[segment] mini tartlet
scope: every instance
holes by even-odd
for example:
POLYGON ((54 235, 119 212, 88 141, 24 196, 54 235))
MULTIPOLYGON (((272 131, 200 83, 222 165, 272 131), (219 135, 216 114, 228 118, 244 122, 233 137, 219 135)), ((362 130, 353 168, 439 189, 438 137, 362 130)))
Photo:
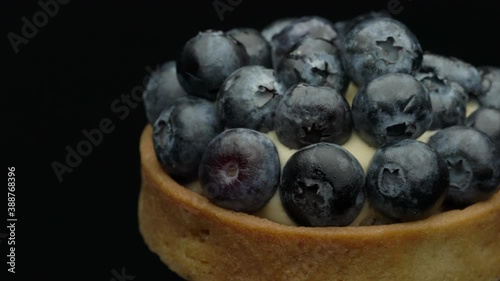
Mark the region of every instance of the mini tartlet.
POLYGON ((221 208, 209 202, 207 198, 182 186, 165 173, 157 159, 153 148, 152 127, 148 124, 142 133, 140 145, 142 182, 138 210, 140 231, 147 245, 172 270, 185 279, 194 281, 255 280, 398 280, 475 280, 496 281, 500 279, 500 192, 496 192, 489 200, 472 205, 462 210, 450 210, 419 221, 375 226, 319 227, 303 227, 282 225, 260 217, 221 208))

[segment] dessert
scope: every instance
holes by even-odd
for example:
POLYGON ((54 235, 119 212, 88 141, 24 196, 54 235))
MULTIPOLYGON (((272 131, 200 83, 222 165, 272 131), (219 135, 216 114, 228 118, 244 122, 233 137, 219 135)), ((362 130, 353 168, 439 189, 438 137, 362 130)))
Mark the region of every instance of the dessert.
POLYGON ((141 167, 143 180, 139 200, 139 218, 140 230, 148 246, 171 269, 187 280, 223 281, 228 280, 462 280, 497 280, 500 275, 500 196, 498 192, 487 201, 477 203, 462 210, 450 210, 423 220, 386 225, 334 227, 302 227, 285 225, 249 214, 228 210, 210 203, 207 198, 180 185, 164 172, 156 158, 152 141, 152 128, 148 124, 141 138, 141 167))
POLYGON ((188 280, 500 280, 500 159, 496 145, 498 134, 480 121, 476 129, 465 127, 465 110, 460 109, 461 93, 487 94, 490 99, 496 99, 490 88, 481 90, 463 76, 472 66, 460 63, 457 71, 447 57, 429 57, 431 68, 409 67, 419 63, 419 46, 409 34, 410 45, 399 47, 398 36, 409 32, 402 24, 386 18, 367 19, 346 32, 346 38, 354 38, 357 32, 386 25, 394 27, 394 34, 383 33, 384 40, 368 35, 368 39, 382 44, 371 45, 363 52, 376 56, 381 63, 373 63, 374 58, 340 58, 344 65, 357 61, 364 63, 349 65, 350 78, 357 77, 361 88, 343 92, 342 69, 331 71, 331 57, 325 56, 323 65, 316 63, 321 60, 307 52, 316 52, 314 40, 297 38, 299 33, 310 28, 314 36, 333 42, 343 55, 352 46, 352 56, 360 55, 356 39, 346 47, 329 21, 314 16, 293 21, 272 38, 273 67, 278 59, 293 59, 294 46, 310 46, 303 49, 306 63, 294 64, 299 73, 312 72, 325 79, 311 79, 309 84, 293 84, 284 93, 275 78, 258 67, 241 67, 231 74, 223 65, 200 64, 197 59, 213 59, 200 42, 222 42, 224 47, 219 52, 233 54, 223 59, 232 69, 244 61, 238 42, 234 43, 222 33, 212 31, 200 34, 188 43, 178 62, 178 78, 189 93, 215 101, 216 110, 204 102, 196 102, 191 98, 181 98, 161 113, 155 122, 144 129, 140 142, 142 183, 139 199, 139 225, 146 244, 171 269, 188 280), (283 222, 262 212, 277 203, 286 217, 283 222), (398 58, 398 48, 410 48, 412 52, 401 60, 403 73, 398 73, 398 58), (442 103, 432 103, 431 91, 448 94, 442 103), (212 117, 214 112, 223 117, 224 129, 212 117), (265 77, 266 85, 257 84, 254 77, 265 77), (182 163, 182 153, 187 153, 189 166, 182 163), (428 131, 436 117, 437 132, 428 131), (189 127, 189 111, 197 123, 189 127), (379 68, 372 73, 366 73, 367 66, 379 68), (438 112, 435 104, 445 104, 444 110, 438 112), (206 110, 200 117, 196 108, 206 110), (196 189, 197 178, 202 184, 196 189), (193 165, 197 158, 200 166, 193 165))

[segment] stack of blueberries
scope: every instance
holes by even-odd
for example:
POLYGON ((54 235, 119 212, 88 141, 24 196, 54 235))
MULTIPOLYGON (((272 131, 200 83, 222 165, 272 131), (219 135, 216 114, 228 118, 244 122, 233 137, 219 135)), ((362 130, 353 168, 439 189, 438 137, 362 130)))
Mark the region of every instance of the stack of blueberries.
POLYGON ((252 213, 265 206, 273 195, 278 191, 285 210, 297 224, 308 226, 347 226, 357 217, 366 201, 384 216, 396 221, 411 221, 428 217, 441 208, 463 208, 492 196, 500 187, 500 68, 491 66, 476 67, 459 59, 424 51, 415 35, 403 23, 382 14, 366 14, 349 20, 334 23, 322 17, 312 16, 276 20, 261 31, 250 28, 237 28, 227 31, 204 30, 186 42, 176 60, 165 63, 159 71, 151 76, 143 97, 148 120, 153 126, 153 142, 157 158, 167 173, 181 183, 199 180, 203 194, 218 206, 236 211, 252 213), (355 157, 342 146, 351 138, 353 131, 368 145, 377 149, 366 172, 355 157), (281 145, 297 150, 285 163, 281 163, 275 143, 267 136, 274 132, 281 145), (351 104, 344 97, 350 82, 359 88, 351 104), (466 118, 466 106, 471 100, 479 104, 479 108, 466 118), (427 143, 416 140, 426 131, 436 131, 427 143))

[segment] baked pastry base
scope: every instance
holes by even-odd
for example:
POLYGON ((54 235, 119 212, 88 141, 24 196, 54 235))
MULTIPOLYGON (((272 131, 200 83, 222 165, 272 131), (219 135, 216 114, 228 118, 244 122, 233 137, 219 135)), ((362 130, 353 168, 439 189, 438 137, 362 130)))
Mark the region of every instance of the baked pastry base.
POLYGON ((500 192, 496 193, 490 200, 475 204, 463 210, 448 211, 420 221, 377 226, 339 227, 300 227, 283 225, 251 215, 227 210, 213 205, 204 197, 181 186, 165 173, 156 158, 152 142, 152 129, 149 124, 143 131, 140 144, 142 181, 138 210, 140 231, 149 248, 172 270, 187 280, 198 281, 243 281, 260 280, 266 281, 293 280, 323 281, 382 280, 433 280, 500 281, 500 192))

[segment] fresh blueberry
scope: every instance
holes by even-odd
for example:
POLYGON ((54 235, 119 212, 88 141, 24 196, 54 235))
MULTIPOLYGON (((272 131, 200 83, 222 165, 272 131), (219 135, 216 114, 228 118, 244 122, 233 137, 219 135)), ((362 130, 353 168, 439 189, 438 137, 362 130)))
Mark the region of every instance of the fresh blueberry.
POLYGON ((352 119, 350 107, 345 98, 334 89, 326 86, 313 86, 305 84, 298 84, 288 89, 278 105, 275 120, 275 130, 279 141, 289 148, 297 149, 314 143, 323 142, 335 143, 341 145, 345 143, 350 137, 352 132, 352 119))
POLYGON ((500 185, 500 154, 491 140, 487 135, 475 129, 462 126, 454 126, 439 131, 430 138, 429 144, 447 164, 450 176, 450 187, 447 198, 445 202, 449 205, 459 207, 465 207, 480 201, 486 200, 497 191, 500 185))
POLYGON ((482 106, 494 108, 500 111, 500 68, 492 67, 484 67, 480 69, 481 71, 481 75, 482 81, 480 89, 477 95, 479 102, 482 106))
POLYGON ((280 184, 279 190, 282 203, 288 215, 300 225, 309 226, 347 226, 357 217, 361 210, 365 199, 364 191, 365 179, 365 174, 360 164, 355 157, 339 145, 324 143, 318 143, 303 148, 292 155, 283 168, 282 180, 280 184))
POLYGON ((469 93, 476 94, 480 88, 481 82, 481 78, 477 68, 463 61, 453 57, 447 57, 430 53, 425 53, 423 56, 423 60, 421 68, 421 72, 433 72, 439 79, 443 80, 445 79, 449 81, 458 83, 469 93))
POLYGON ((385 17, 390 17, 390 14, 383 12, 377 12, 371 11, 370 13, 362 14, 350 19, 345 20, 336 22, 335 21, 334 26, 335 30, 339 33, 339 39, 335 41, 336 45, 339 47, 342 61, 344 65, 344 69, 348 65, 345 56, 345 39, 347 35, 355 26, 364 21, 369 19, 385 17))
POLYGON ((416 139, 422 135, 429 127, 432 121, 432 107, 430 98, 428 92, 422 84, 411 75, 399 73, 387 74, 373 80, 367 85, 360 88, 353 101, 352 108, 354 127, 357 131, 362 139, 371 146, 377 147, 383 144, 410 138, 416 139))
POLYGON ((429 93, 432 106, 432 122, 428 130, 435 130, 455 125, 464 125, 466 114, 466 107, 468 100, 468 95, 463 88, 459 84, 440 79, 433 73, 418 73, 415 77, 423 84, 429 93))
POLYGON ((180 83, 186 91, 190 94, 211 100, 215 100, 220 87, 224 81, 232 72, 241 67, 248 64, 248 55, 243 44, 220 31, 215 31, 210 30, 200 33, 192 38, 185 44, 177 61, 177 74, 180 83))
POLYGON ((384 145, 377 150, 370 163, 367 173, 366 187, 367 199, 374 208, 387 217, 401 221, 411 221, 428 217, 440 207, 447 194, 449 175, 445 163, 427 144, 411 139, 407 139, 390 145, 384 145))
POLYGON ((334 42, 338 37, 338 33, 334 28, 332 23, 326 19, 315 16, 310 16, 297 19, 288 25, 279 33, 274 36, 271 41, 272 55, 272 60, 274 68, 276 68, 283 57, 291 48, 305 37, 318 38, 324 39, 330 42, 334 42))
POLYGON ((277 67, 278 79, 288 88, 297 83, 305 83, 316 86, 328 86, 333 88, 343 94, 346 90, 349 82, 342 65, 338 48, 330 42, 323 39, 311 38, 307 37, 300 41, 288 52, 284 56, 277 67))
POLYGON ((422 61, 422 49, 415 35, 402 23, 396 20, 386 17, 377 17, 363 21, 357 25, 347 34, 344 44, 344 61, 347 70, 352 80, 359 86, 365 85, 370 81, 385 74, 392 73, 402 73, 411 74, 420 68, 422 61))
POLYGON ((231 36, 238 41, 244 45, 247 53, 249 57, 249 65, 259 65, 270 68, 272 67, 271 56, 271 48, 269 42, 262 36, 260 32, 254 29, 250 28, 236 28, 228 31, 226 34, 231 36))
POLYGON ((217 97, 216 103, 219 116, 226 128, 235 128, 240 127, 253 129, 263 132, 267 132, 273 129, 273 124, 276 108, 285 91, 281 84, 277 80, 272 69, 268 69, 261 66, 254 66, 241 67, 231 74, 226 80, 222 86, 217 97))
POLYGON ((200 98, 192 97, 184 97, 178 99, 169 107, 162 112, 154 124, 153 136, 154 148, 157 158, 162 165, 169 174, 177 179, 184 181, 189 181, 196 178, 200 161, 205 150, 209 142, 224 129, 218 119, 214 103, 200 98))
POLYGON ((187 96, 186 91, 181 86, 178 81, 176 71, 176 65, 174 61, 169 61, 162 65, 159 71, 153 72, 147 83, 143 96, 145 109, 149 123, 153 124, 163 110, 171 105, 178 98, 187 96))
POLYGON ((494 142, 498 149, 500 149, 500 111, 496 109, 492 108, 480 107, 469 116, 466 121, 466 125, 470 127, 474 128, 488 135, 493 142, 494 142))
POLYGON ((262 29, 261 33, 264 38, 270 43, 272 40, 273 36, 274 36, 279 33, 288 25, 295 20, 297 19, 295 18, 281 18, 283 19, 278 19, 272 22, 262 29))
POLYGON ((203 194, 215 204, 228 209, 245 212, 254 212, 265 206, 276 191, 279 183, 281 168, 277 150, 273 142, 262 133, 247 128, 228 129, 211 141, 204 154, 200 165, 199 176, 202 187, 203 194))

